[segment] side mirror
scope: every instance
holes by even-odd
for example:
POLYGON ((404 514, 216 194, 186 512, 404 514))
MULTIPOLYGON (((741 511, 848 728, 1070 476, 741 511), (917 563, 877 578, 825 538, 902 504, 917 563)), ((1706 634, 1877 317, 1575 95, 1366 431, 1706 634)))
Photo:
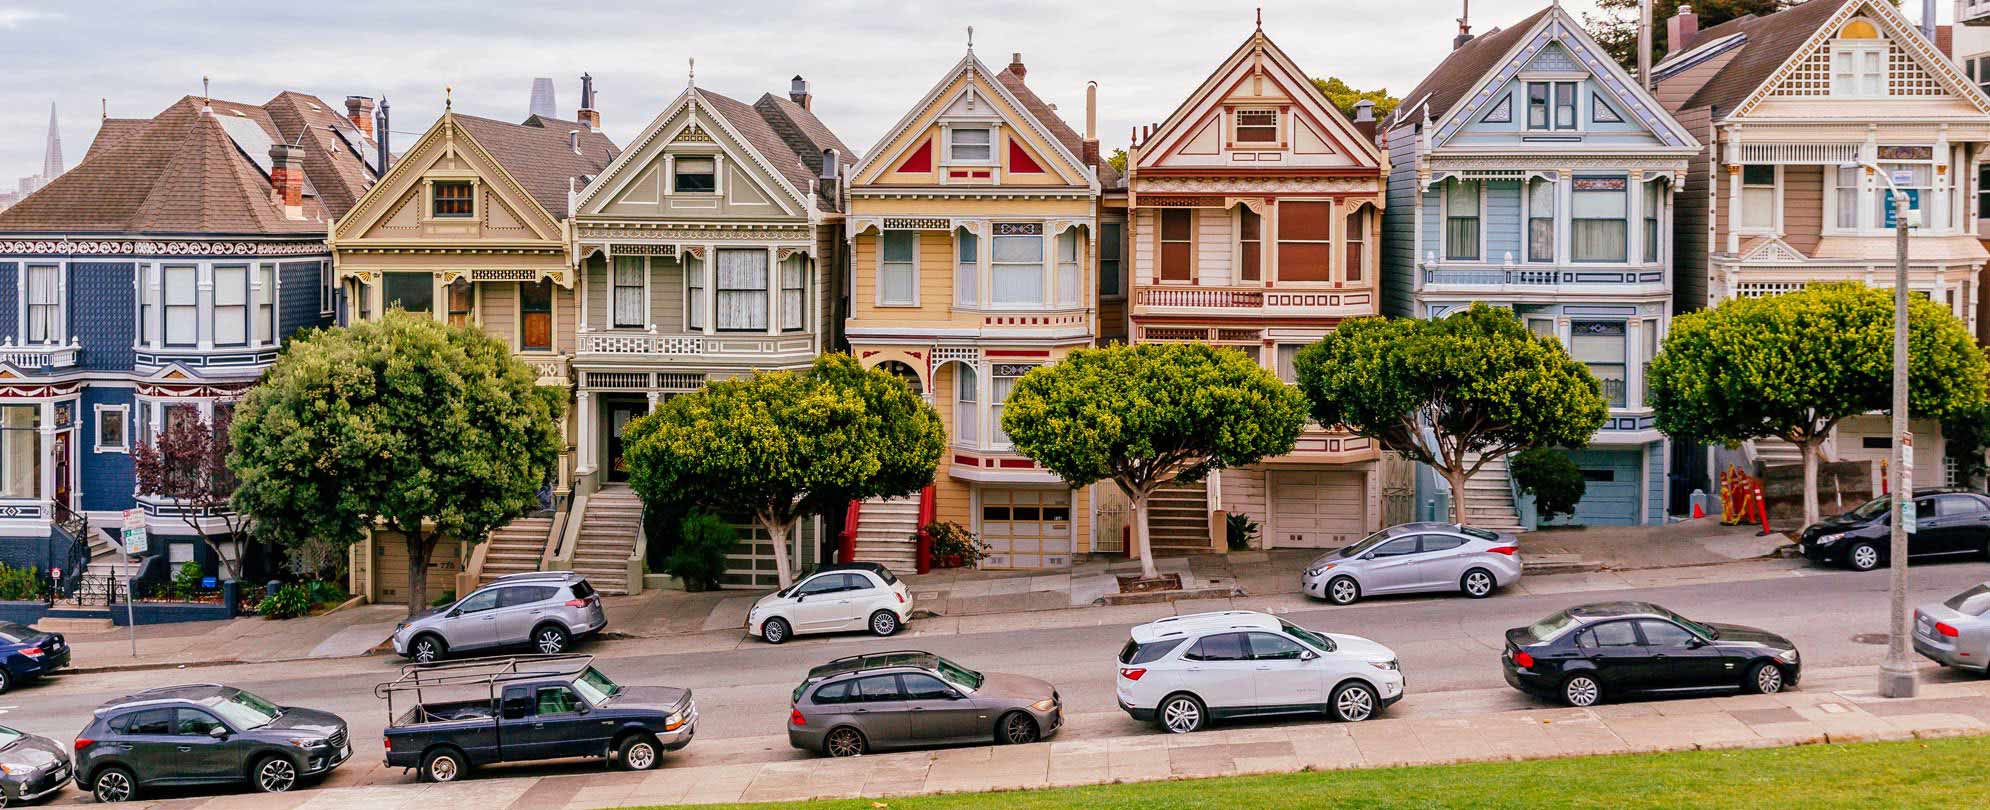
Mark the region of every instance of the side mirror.
POLYGON ((1309 650, 1305 650, 1301 652, 1299 660, 1308 662, 1319 659, 1321 656, 1309 650))
POLYGON ((445 618, 456 618, 461 616, 462 612, 460 608, 456 609, 451 609, 445 616, 445 618))
POLYGON ((1688 646, 1692 649, 1697 649, 1709 646, 1710 642, 1701 638, 1696 637, 1691 639, 1688 646))
POLYGON ((807 594, 797 593, 794 598, 797 603, 802 602, 806 600, 807 594))
POLYGON ((583 701, 577 705, 576 709, 578 714, 583 715, 590 713, 591 707, 583 701))
POLYGON ((225 739, 230 735, 228 729, 222 726, 216 726, 209 729, 208 736, 219 741, 225 739))
POLYGON ((1377 555, 1372 552, 1365 554, 1360 558, 1364 561, 1372 561, 1376 559, 1377 555))

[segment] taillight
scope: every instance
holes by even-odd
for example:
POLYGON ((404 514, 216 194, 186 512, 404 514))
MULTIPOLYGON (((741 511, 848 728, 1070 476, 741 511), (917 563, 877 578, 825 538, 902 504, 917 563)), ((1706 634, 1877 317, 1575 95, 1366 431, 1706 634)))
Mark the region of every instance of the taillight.
POLYGON ((1488 552, 1510 556, 1515 555, 1519 550, 1517 546, 1501 546, 1488 549, 1488 552))
POLYGON ((1121 668, 1119 671, 1120 676, 1129 680, 1137 681, 1143 677, 1148 670, 1144 668, 1121 668))
POLYGON ((87 748, 93 745, 96 741, 90 738, 79 737, 74 740, 74 748, 77 752, 81 752, 87 748))
POLYGON ((589 602, 585 599, 577 599, 579 598, 566 601, 565 603, 565 607, 572 608, 583 608, 588 606, 589 602))
POLYGON ((790 721, 793 726, 806 726, 806 718, 800 710, 797 708, 791 710, 791 716, 790 721))
POLYGON ((1937 632, 1944 637, 1955 638, 1959 636, 1959 630, 1955 627, 1946 623, 1937 623, 1935 628, 1937 632))
POLYGON ((391 752, 392 745, 391 744, 391 738, 383 736, 383 746, 387 752, 391 752))
POLYGON ((19 653, 25 656, 38 658, 44 655, 43 649, 36 647, 31 647, 19 651, 19 653))
POLYGON ((1517 650, 1512 654, 1511 659, 1515 665, 1521 668, 1532 668, 1535 663, 1534 659, 1528 652, 1517 650))

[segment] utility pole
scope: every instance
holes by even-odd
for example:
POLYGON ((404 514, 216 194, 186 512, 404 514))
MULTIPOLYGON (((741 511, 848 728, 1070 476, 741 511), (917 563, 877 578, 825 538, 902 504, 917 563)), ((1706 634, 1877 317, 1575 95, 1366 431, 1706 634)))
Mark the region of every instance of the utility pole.
POLYGON ((1894 331, 1891 429, 1893 436, 1890 478, 1890 600, 1888 648, 1879 670, 1878 695, 1888 698, 1910 698, 1918 691, 1916 671, 1909 652, 1907 604, 1909 523, 1914 519, 1911 472, 1912 446, 1908 417, 1908 253, 1910 218, 1915 215, 1909 197, 1880 167, 1872 163, 1862 163, 1869 176, 1877 176, 1886 183, 1891 195, 1895 229, 1896 254, 1894 288, 1894 331))

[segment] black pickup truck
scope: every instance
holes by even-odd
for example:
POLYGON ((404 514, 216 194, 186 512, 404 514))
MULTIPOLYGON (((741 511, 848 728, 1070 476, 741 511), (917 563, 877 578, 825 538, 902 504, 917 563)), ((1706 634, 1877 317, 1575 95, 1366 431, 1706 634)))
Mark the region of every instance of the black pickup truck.
POLYGON ((417 769, 422 782, 449 782, 463 777, 470 768, 489 764, 580 757, 605 757, 611 765, 630 770, 649 770, 660 764, 663 752, 679 750, 692 742, 698 714, 689 689, 619 685, 591 665, 591 655, 558 655, 485 658, 444 664, 406 665, 399 679, 378 685, 374 693, 388 702, 390 721, 385 733, 387 766, 417 769), (410 705, 396 713, 397 695, 410 705))

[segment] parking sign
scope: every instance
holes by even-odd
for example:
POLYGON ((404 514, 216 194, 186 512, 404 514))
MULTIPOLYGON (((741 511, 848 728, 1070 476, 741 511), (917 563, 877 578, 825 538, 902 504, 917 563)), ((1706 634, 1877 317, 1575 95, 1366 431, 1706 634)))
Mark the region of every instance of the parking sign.
POLYGON ((122 510, 121 542, 129 555, 140 555, 148 552, 148 537, 146 529, 145 515, 142 509, 135 509, 122 510))

